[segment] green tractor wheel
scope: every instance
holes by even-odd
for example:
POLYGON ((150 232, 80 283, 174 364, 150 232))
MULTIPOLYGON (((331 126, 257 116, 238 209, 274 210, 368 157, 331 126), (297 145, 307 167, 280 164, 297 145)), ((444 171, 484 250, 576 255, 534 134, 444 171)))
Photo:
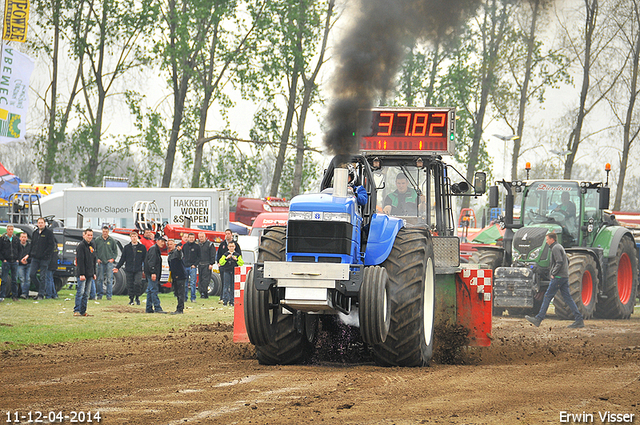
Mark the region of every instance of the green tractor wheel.
MULTIPOLYGON (((596 308, 598 281, 598 272, 595 259, 590 254, 576 253, 569 253, 569 290, 576 305, 585 319, 592 319, 596 308)), ((573 315, 568 305, 561 296, 556 295, 554 299, 555 313, 563 319, 573 319, 573 315)))
POLYGON ((616 256, 609 259, 605 281, 603 285, 602 292, 604 296, 599 299, 596 311, 596 317, 609 319, 628 319, 633 312, 636 298, 638 283, 638 260, 637 253, 633 239, 624 236, 617 247, 616 256))

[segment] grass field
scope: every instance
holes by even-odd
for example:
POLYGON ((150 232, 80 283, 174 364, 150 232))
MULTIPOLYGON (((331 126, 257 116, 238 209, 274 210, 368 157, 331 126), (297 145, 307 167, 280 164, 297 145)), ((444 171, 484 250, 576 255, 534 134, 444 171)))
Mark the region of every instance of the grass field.
MULTIPOLYGON (((218 297, 203 299, 198 298, 196 303, 186 302, 184 314, 180 315, 160 314, 145 314, 146 295, 141 296, 141 306, 128 306, 128 296, 114 296, 110 302, 104 297, 99 301, 89 300, 87 311, 91 317, 74 317, 75 290, 64 289, 59 292, 59 298, 38 301, 30 300, 21 300, 14 302, 8 299, 0 303, 0 350, 21 348, 33 344, 49 344, 69 341, 140 335, 159 334, 175 329, 185 328, 192 324, 206 324, 218 322, 233 322, 233 308, 218 304, 218 297)), ((173 294, 160 294, 160 299, 163 310, 170 312, 174 311, 177 301, 173 294)))

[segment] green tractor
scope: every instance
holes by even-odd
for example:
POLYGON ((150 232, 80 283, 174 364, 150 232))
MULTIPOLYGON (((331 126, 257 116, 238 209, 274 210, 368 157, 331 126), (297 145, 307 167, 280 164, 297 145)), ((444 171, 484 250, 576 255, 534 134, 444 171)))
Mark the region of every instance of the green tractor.
MULTIPOLYGON (((569 285, 572 296, 584 318, 628 319, 633 312, 638 288, 638 250, 632 232, 618 224, 615 217, 603 211, 609 207, 609 187, 602 183, 556 180, 498 182, 506 189, 504 226, 505 230, 503 247, 487 246, 479 247, 471 262, 486 264, 494 270, 494 315, 500 315, 506 310, 512 315, 537 313, 549 283, 550 250, 545 241, 546 234, 552 231, 556 233, 569 258, 569 285), (522 193, 520 216, 514 223, 514 195, 522 193)), ((555 313, 563 319, 570 319, 574 316, 561 296, 556 296, 554 300, 555 313)), ((499 186, 492 186, 489 191, 491 207, 498 207, 499 186)))

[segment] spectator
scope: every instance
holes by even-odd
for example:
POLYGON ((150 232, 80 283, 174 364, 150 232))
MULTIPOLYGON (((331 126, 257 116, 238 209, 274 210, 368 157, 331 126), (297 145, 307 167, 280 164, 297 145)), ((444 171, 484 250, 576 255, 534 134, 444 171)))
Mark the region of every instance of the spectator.
POLYGON ((144 234, 142 238, 140 238, 140 243, 142 243, 145 247, 147 251, 155 244, 154 239, 155 239, 154 232, 148 229, 144 231, 144 234))
POLYGON ((176 243, 176 241, 170 239, 167 241, 168 251, 168 261, 174 293, 177 298, 177 304, 176 311, 170 314, 183 314, 185 299, 186 299, 185 288, 185 283, 188 275, 186 273, 183 258, 182 246, 176 243))
POLYGON ((56 271, 58 267, 58 251, 56 247, 53 252, 47 269, 45 272, 45 297, 48 299, 58 299, 57 291, 55 287, 54 276, 54 271, 56 271))
POLYGON ((45 293, 45 281, 44 283, 45 272, 48 268, 52 253, 56 247, 55 238, 52 231, 47 227, 44 218, 40 217, 37 221, 37 229, 32 233, 31 248, 29 256, 31 261, 30 276, 30 280, 36 284, 38 291, 37 300, 43 300, 45 293))
POLYGON ((113 273, 117 273, 122 266, 126 264, 125 274, 127 285, 127 289, 129 296, 129 305, 134 305, 134 298, 136 305, 140 305, 139 297, 143 292, 142 278, 143 272, 143 265, 147 252, 146 248, 139 240, 139 236, 136 230, 130 233, 131 242, 124 247, 121 258, 113 270, 113 273))
POLYGON ((543 300, 539 313, 533 317, 525 315, 525 319, 537 327, 539 327, 546 314, 551 301, 560 290, 562 297, 573 313, 575 321, 567 327, 572 328, 584 328, 584 322, 583 317, 573 299, 570 292, 568 281, 568 258, 564 249, 561 245, 557 243, 557 235, 553 232, 546 234, 546 242, 550 249, 551 253, 549 272, 551 279, 543 300))
POLYGON ((181 236, 181 240, 178 244, 179 246, 184 247, 188 242, 188 233, 182 233, 181 236))
MULTIPOLYGON (((228 243, 234 240, 232 231, 229 229, 225 229, 225 240, 221 242, 217 250, 216 261, 219 265, 221 259, 224 254, 228 252, 228 243)), ((236 243, 235 250, 240 256, 242 253, 240 245, 236 243)), ((224 277, 223 273, 224 269, 221 265, 220 272, 223 284, 224 289, 224 277)), ((224 303, 222 296, 218 303, 224 303)), ((233 273, 233 269, 231 269, 231 273, 233 273)))
POLYGON ((95 241, 97 262, 97 279, 96 283, 97 289, 97 298, 98 300, 102 299, 105 283, 106 285, 106 296, 108 301, 112 299, 113 282, 114 276, 113 271, 118 251, 116 242, 109 234, 109 226, 105 224, 102 228, 102 235, 95 241))
POLYGON ((17 301, 19 296, 18 275, 18 265, 20 257, 21 249, 19 237, 14 234, 14 227, 11 223, 6 226, 6 233, 0 239, 0 258, 2 262, 2 270, 1 277, 2 281, 0 287, 0 301, 3 301, 6 296, 8 296, 8 291, 11 290, 11 294, 13 301, 17 301))
POLYGON ((21 253, 20 251, 20 261, 18 267, 18 275, 20 282, 21 287, 21 291, 20 298, 27 299, 29 296, 30 284, 30 280, 29 273, 31 264, 30 260, 29 255, 31 248, 31 243, 28 239, 28 235, 24 232, 20 234, 21 253))
POLYGON ((87 312, 87 306, 88 298, 91 286, 91 281, 96 279, 95 271, 96 264, 95 246, 92 241, 93 237, 93 230, 89 228, 83 232, 83 239, 78 245, 76 252, 76 270, 78 279, 74 311, 74 316, 90 316, 87 312))
POLYGON ((223 254, 220 260, 220 268, 223 275, 223 288, 222 297, 223 305, 234 305, 233 287, 234 285, 235 267, 244 265, 244 262, 240 253, 236 251, 236 244, 233 240, 227 243, 227 252, 223 254))
POLYGON ((216 249, 214 244, 208 240, 204 232, 199 232, 198 237, 200 248, 200 259, 198 267, 199 281, 198 283, 201 299, 205 299, 208 298, 209 286, 212 274, 213 265, 216 263, 216 249))
POLYGON ((162 267, 161 250, 164 249, 167 238, 166 236, 159 237, 159 234, 156 238, 156 244, 149 248, 147 252, 144 264, 144 271, 147 278, 147 290, 146 313, 165 313, 162 309, 158 295, 159 289, 159 282, 161 275, 162 267))
POLYGON ((195 242, 195 233, 189 233, 187 243, 182 246, 183 263, 188 274, 188 287, 185 283, 185 301, 188 297, 189 289, 191 293, 191 302, 196 302, 196 290, 198 266, 200 259, 200 245, 195 242))

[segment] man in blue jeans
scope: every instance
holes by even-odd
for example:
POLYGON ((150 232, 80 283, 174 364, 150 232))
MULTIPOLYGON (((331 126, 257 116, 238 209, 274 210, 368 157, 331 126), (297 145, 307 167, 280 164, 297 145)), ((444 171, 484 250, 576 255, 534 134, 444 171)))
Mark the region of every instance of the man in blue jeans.
POLYGON ((188 233, 188 242, 181 247, 183 257, 183 261, 188 278, 187 284, 185 284, 185 300, 187 300, 189 292, 191 292, 190 302, 196 302, 196 290, 198 266, 200 258, 200 245, 195 242, 195 233, 188 233))
POLYGON ((0 302, 8 295, 10 290, 13 301, 17 301, 19 296, 18 275, 18 267, 21 251, 20 241, 18 236, 14 234, 14 227, 11 223, 6 226, 6 233, 0 239, 0 257, 2 264, 2 272, 1 276, 2 282, 0 286, 0 302))
POLYGON ((95 250, 95 246, 92 242, 93 236, 93 230, 89 228, 83 231, 83 239, 78 245, 76 251, 76 265, 77 285, 77 289, 74 310, 74 316, 90 316, 87 312, 88 299, 92 281, 96 279, 95 271, 96 259, 95 250))
POLYGON ((544 297, 543 303, 538 314, 534 317, 528 316, 524 318, 537 327, 538 327, 545 317, 551 301, 559 290, 566 304, 569 306, 574 316, 575 321, 567 327, 572 328, 584 328, 584 322, 583 317, 571 296, 568 281, 568 259, 563 246, 557 243, 557 235, 551 232, 546 235, 546 242, 550 247, 551 252, 550 271, 551 280, 544 297))
POLYGON ((160 301, 158 296, 159 288, 159 281, 161 276, 162 270, 161 250, 164 249, 167 238, 165 235, 161 237, 158 235, 156 240, 156 244, 150 247, 147 252, 144 264, 144 271, 148 281, 147 290, 146 313, 165 313, 161 307, 160 301))
POLYGON ((44 300, 45 292, 45 273, 49 265, 51 257, 56 248, 57 250, 55 238, 52 231, 47 227, 44 218, 40 217, 37 221, 37 229, 33 232, 32 237, 30 254, 27 259, 31 259, 30 280, 36 284, 38 291, 37 300, 44 300))
POLYGON ((115 265, 115 259, 117 256, 117 245, 115 241, 109 234, 109 225, 103 225, 102 230, 102 235, 95 240, 96 249, 97 265, 96 295, 98 300, 102 299, 104 287, 106 286, 106 294, 107 300, 112 300, 112 291, 114 276, 113 270, 115 265))
POLYGON ((21 247, 20 259, 18 267, 18 274, 20 282, 21 288, 21 293, 20 298, 27 299, 29 295, 30 285, 30 280, 29 276, 30 268, 31 264, 30 263, 29 255, 31 247, 31 243, 28 239, 28 235, 24 232, 20 234, 20 249, 21 247))

